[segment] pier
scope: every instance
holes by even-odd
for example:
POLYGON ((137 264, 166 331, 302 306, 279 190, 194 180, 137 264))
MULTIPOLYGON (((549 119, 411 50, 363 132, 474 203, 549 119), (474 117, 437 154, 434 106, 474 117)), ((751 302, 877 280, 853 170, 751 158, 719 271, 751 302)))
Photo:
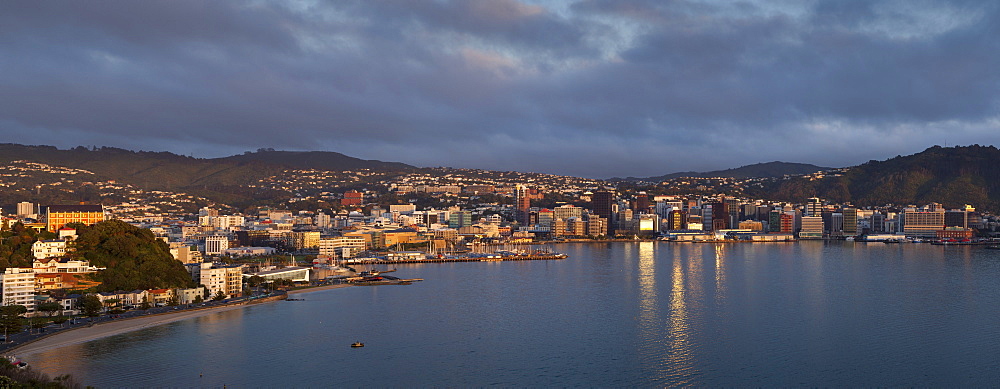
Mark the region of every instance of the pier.
POLYGON ((361 264, 406 264, 429 263, 464 262, 480 262, 503 261, 516 261, 539 260, 558 260, 567 258, 566 254, 553 254, 549 255, 535 255, 513 256, 491 257, 470 257, 448 258, 411 259, 399 260, 386 260, 382 259, 368 260, 361 262, 350 262, 361 264))

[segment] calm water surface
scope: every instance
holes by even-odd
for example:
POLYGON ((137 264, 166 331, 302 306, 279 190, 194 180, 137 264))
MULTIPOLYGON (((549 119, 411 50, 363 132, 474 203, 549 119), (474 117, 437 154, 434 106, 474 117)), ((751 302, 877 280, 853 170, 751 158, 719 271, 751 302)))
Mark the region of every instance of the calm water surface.
POLYGON ((102 387, 136 386, 297 387, 328 386, 855 386, 997 386, 1000 377, 1000 252, 976 247, 948 247, 919 244, 867 244, 814 242, 733 245, 645 243, 559 245, 571 258, 560 261, 491 262, 399 266, 399 277, 427 279, 409 286, 358 287, 302 294, 306 301, 271 303, 179 322, 28 356, 30 364, 49 372, 71 373, 81 382, 102 387), (356 339, 367 343, 361 350, 348 347, 356 339))

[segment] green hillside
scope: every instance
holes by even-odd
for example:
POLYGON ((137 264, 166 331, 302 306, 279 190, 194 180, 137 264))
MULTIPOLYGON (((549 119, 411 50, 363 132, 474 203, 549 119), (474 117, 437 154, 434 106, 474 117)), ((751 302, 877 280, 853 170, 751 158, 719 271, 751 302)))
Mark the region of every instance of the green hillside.
POLYGON ((996 147, 974 145, 961 147, 946 147, 934 146, 911 156, 899 156, 883 161, 871 161, 851 168, 841 176, 811 181, 799 178, 779 181, 764 188, 754 195, 786 201, 801 201, 806 198, 817 196, 837 202, 851 202, 859 206, 888 204, 905 205, 921 205, 936 201, 950 208, 970 204, 981 209, 995 211, 1000 209, 1000 151, 996 147))
POLYGON ((630 177, 623 179, 615 178, 609 179, 612 181, 640 181, 657 182, 684 177, 703 177, 752 178, 775 178, 782 177, 786 175, 795 175, 808 174, 828 170, 829 168, 809 164, 774 161, 775 162, 760 163, 724 170, 705 172, 678 172, 660 176, 640 178, 630 177))

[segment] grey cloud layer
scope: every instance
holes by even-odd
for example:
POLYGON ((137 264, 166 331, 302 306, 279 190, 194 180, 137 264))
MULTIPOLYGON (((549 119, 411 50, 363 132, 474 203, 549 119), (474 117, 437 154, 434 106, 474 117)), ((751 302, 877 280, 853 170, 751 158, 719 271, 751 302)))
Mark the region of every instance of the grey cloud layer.
POLYGON ((980 2, 889 1, 847 2, 582 1, 556 4, 495 1, 190 2, 0 2, 0 132, 11 142, 67 146, 99 144, 216 156, 259 147, 339 151, 351 155, 420 164, 539 171, 590 176, 651 175, 690 169, 714 169, 775 159, 840 166, 917 151, 934 144, 1000 143, 997 127, 1000 86, 1000 9, 980 2))

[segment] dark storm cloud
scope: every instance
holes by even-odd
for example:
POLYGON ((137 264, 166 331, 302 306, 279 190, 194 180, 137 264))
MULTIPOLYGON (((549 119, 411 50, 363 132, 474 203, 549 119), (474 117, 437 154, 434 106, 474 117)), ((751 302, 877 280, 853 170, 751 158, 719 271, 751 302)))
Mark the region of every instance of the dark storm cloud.
POLYGON ((598 0, 535 3, 497 0, 493 1, 412 1, 258 2, 186 1, 120 2, 0 2, 0 131, 9 142, 68 146, 96 144, 214 156, 258 148, 337 151, 356 156, 430 165, 526 170, 593 176, 650 175, 689 169, 716 169, 775 159, 841 166, 918 151, 933 144, 1000 143, 998 100, 1000 92, 1000 14, 996 5, 963 1, 757 2, 598 0))

